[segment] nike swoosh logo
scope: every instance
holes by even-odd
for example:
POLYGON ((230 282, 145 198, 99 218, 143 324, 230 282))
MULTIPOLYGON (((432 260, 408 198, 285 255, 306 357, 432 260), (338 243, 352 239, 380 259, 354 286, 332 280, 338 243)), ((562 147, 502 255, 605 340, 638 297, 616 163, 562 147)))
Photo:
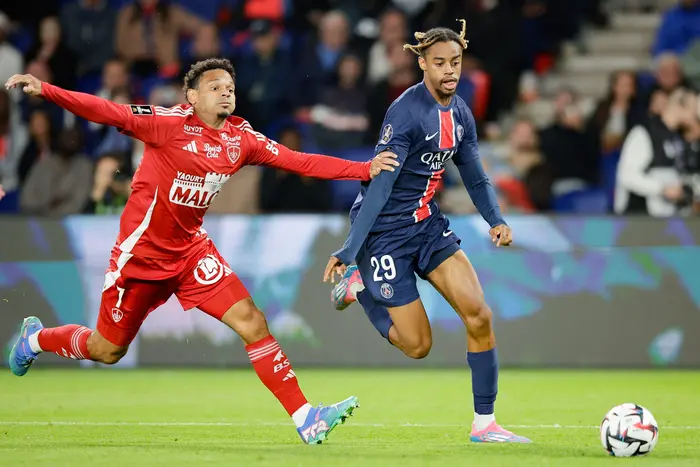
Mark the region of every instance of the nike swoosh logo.
POLYGON ((439 131, 435 133, 434 134, 429 136, 427 135, 426 134, 425 140, 428 141, 434 138, 439 132, 439 131))
POLYGON ((453 233, 454 232, 447 230, 449 231, 446 231, 442 233, 443 237, 447 237, 453 233))

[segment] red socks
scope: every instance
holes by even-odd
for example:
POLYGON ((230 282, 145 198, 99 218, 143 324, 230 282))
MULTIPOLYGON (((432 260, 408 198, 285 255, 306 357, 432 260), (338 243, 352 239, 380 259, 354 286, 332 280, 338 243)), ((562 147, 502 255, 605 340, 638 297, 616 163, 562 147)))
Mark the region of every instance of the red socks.
POLYGON ((93 331, 88 328, 83 326, 71 324, 53 328, 46 328, 41 330, 38 334, 38 344, 43 351, 56 353, 57 355, 78 360, 90 359, 87 344, 87 340, 93 331))
POLYGON ((290 416, 308 402, 301 390, 294 372, 289 361, 272 335, 245 347, 255 371, 262 382, 275 396, 283 406, 290 416))

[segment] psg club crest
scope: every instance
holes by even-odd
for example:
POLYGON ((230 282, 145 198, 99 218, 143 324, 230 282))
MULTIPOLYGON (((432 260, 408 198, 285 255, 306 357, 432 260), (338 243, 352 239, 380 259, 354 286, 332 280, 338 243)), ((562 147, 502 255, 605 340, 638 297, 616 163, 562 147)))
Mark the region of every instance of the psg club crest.
POLYGON ((227 154, 229 159, 232 164, 236 164, 240 157, 241 152, 240 147, 231 145, 227 145, 227 154))
POLYGON ((391 299, 393 297, 394 293, 393 287, 389 284, 387 283, 383 283, 380 288, 380 292, 383 298, 387 299, 391 299))
POLYGON ((458 125, 457 129, 457 133, 458 141, 462 141, 464 134, 464 129, 462 125, 458 125))
POLYGON ((392 124, 388 124, 383 128, 380 143, 386 145, 390 141, 393 136, 393 129, 391 125, 392 124))

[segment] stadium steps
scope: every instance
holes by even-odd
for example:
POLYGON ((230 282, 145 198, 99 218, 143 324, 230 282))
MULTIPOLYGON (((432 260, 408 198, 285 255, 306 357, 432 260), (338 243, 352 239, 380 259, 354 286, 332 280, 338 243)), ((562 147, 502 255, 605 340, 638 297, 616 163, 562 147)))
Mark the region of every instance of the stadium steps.
POLYGON ((588 50, 590 55, 605 55, 625 53, 626 54, 638 54, 642 52, 648 53, 653 39, 653 31, 620 31, 612 29, 607 31, 597 31, 589 35, 586 40, 588 50))
POLYGON ((657 14, 631 13, 618 13, 611 15, 611 26, 614 31, 647 31, 653 35, 659 27, 661 20, 661 16, 657 14))
POLYGON ((617 12, 611 15, 611 28, 604 31, 589 31, 584 38, 586 53, 581 53, 578 47, 568 44, 564 49, 563 57, 556 70, 540 82, 540 91, 542 98, 534 102, 518 105, 515 110, 515 116, 530 117, 539 127, 551 123, 554 112, 553 96, 564 86, 576 89, 582 97, 584 110, 589 112, 594 109, 596 100, 607 94, 610 74, 616 70, 625 69, 641 70, 650 68, 652 62, 649 50, 661 20, 660 14, 655 13, 617 12))

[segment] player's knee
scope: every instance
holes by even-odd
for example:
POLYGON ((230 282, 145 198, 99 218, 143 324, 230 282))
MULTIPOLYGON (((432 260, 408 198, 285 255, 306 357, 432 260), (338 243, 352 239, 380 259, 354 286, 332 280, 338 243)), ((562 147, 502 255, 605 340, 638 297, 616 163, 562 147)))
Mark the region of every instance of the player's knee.
POLYGON ((407 356, 413 359, 422 359, 428 356, 432 346, 431 342, 423 342, 415 346, 411 347, 405 349, 404 352, 407 356))
POLYGON ((477 302, 472 306, 467 315, 466 320, 467 327, 470 333, 478 335, 490 333, 492 325, 492 312, 486 303, 482 300, 477 302))
POLYGON ((255 342, 268 336, 269 332, 266 319, 261 310, 257 308, 252 299, 248 298, 236 304, 223 316, 222 321, 237 332, 245 341, 250 343, 255 342))
POLYGON ((432 340, 430 336, 417 336, 416 338, 412 339, 407 342, 404 342, 403 349, 402 349, 407 356, 414 359, 422 359, 428 356, 432 346, 432 340))

